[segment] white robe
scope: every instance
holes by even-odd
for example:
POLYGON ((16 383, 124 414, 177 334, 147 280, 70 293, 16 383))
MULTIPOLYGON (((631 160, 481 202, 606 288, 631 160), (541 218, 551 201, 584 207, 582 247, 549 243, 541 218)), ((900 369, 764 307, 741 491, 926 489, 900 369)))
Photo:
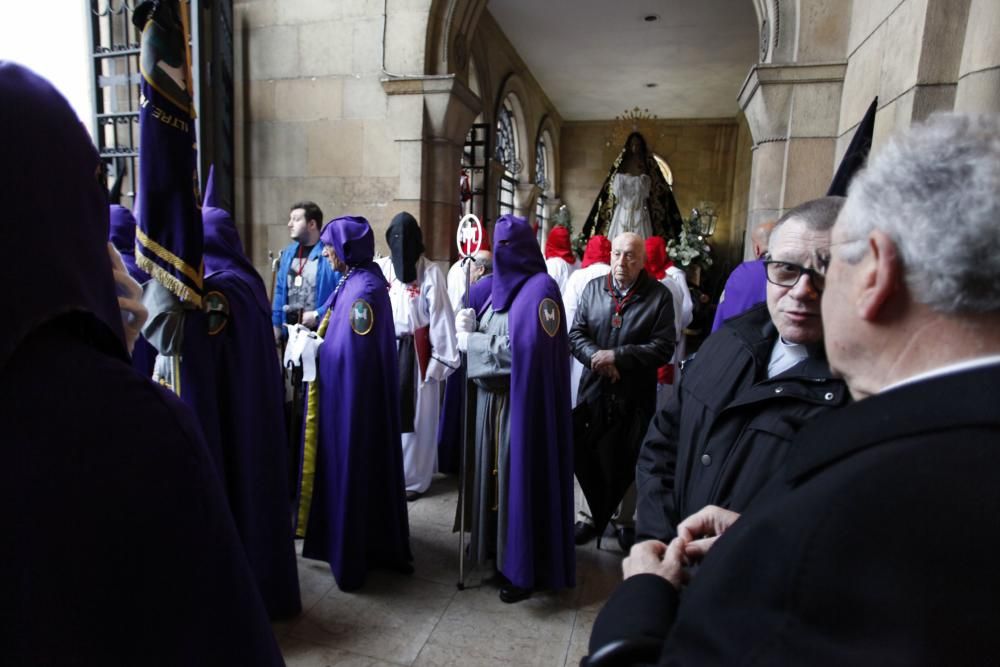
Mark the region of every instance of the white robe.
POLYGON ((575 272, 579 266, 579 262, 571 264, 567 262, 561 257, 553 257, 546 260, 546 266, 548 274, 555 280, 560 290, 563 290, 567 281, 571 274, 575 272))
MULTIPOLYGON (((406 490, 421 493, 427 490, 437 466, 437 430, 440 408, 440 383, 460 365, 454 326, 454 314, 450 303, 444 274, 437 265, 422 256, 417 263, 417 279, 408 285, 396 279, 391 257, 376 260, 390 285, 389 292, 393 313, 396 335, 413 334, 417 329, 428 325, 431 348, 431 359, 427 368, 425 380, 421 383, 419 364, 415 364, 416 405, 415 409, 414 432, 401 434, 406 490)), ((374 416, 376 406, 372 406, 374 416)))
POLYGON ((463 269, 461 259, 452 264, 447 274, 447 287, 448 295, 452 309, 456 312, 460 309, 460 303, 465 294, 466 288, 466 283, 465 270, 463 269))
POLYGON ((689 326, 693 318, 693 303, 685 272, 675 266, 671 266, 667 270, 665 277, 659 281, 669 288, 674 298, 675 330, 677 334, 677 338, 674 354, 671 360, 675 367, 675 379, 678 371, 677 366, 685 357, 686 338, 683 333, 684 329, 689 326))
MULTIPOLYGON (((610 272, 610 265, 603 263, 594 263, 585 268, 579 269, 570 275, 562 292, 567 321, 567 329, 572 328, 578 304, 584 288, 594 278, 604 276, 610 272)), ((584 366, 571 355, 571 406, 576 406, 579 384, 584 366)))

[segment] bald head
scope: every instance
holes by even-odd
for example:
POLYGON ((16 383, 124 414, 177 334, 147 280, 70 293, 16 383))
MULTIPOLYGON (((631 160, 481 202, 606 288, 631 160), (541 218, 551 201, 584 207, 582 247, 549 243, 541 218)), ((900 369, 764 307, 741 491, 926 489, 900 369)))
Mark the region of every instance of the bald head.
POLYGON ((753 248, 755 257, 760 258, 768 249, 768 242, 770 234, 777 221, 769 221, 756 225, 751 232, 751 241, 753 248))
POLYGON ((612 243, 611 260, 611 269, 615 282, 622 288, 627 288, 636 280, 644 265, 645 259, 645 243, 642 237, 632 232, 624 232, 615 237, 612 243))
POLYGON ((483 277, 492 273, 492 253, 488 250, 480 250, 473 255, 473 263, 471 271, 472 283, 483 277))

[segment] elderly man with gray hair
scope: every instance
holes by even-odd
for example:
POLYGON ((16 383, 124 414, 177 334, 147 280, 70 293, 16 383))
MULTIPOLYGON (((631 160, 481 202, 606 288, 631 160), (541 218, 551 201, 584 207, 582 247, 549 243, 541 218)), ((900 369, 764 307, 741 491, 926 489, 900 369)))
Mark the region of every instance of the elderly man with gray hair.
POLYGON ((591 639, 592 663, 598 665, 609 641, 642 636, 662 664, 727 664, 750 661, 760 664, 986 664, 1000 654, 1000 570, 995 566, 1000 540, 996 517, 1000 516, 1000 408, 1000 115, 942 114, 892 140, 856 180, 821 259, 828 265, 822 306, 828 358, 858 402, 805 427, 779 475, 743 517, 709 506, 680 525, 679 536, 669 544, 648 542, 637 545, 623 565, 626 580, 598 616, 591 639), (699 561, 721 534, 678 607, 687 564, 699 561))

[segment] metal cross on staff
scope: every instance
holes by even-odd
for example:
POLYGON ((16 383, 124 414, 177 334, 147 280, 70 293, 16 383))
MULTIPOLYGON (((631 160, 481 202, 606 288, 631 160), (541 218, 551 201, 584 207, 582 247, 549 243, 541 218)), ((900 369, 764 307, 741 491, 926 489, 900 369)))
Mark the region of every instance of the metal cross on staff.
MULTIPOLYGON (((471 265, 475 255, 481 249, 483 238, 483 226, 478 217, 471 213, 466 215, 460 220, 457 232, 457 243, 465 278, 465 294, 463 302, 467 304, 471 287, 471 265)), ((456 587, 460 590, 464 590, 465 584, 464 564, 465 560, 464 554, 466 474, 466 459, 468 448, 468 399, 466 395, 468 382, 463 385, 462 436, 462 448, 460 469, 459 504, 460 519, 459 524, 459 580, 456 587)))

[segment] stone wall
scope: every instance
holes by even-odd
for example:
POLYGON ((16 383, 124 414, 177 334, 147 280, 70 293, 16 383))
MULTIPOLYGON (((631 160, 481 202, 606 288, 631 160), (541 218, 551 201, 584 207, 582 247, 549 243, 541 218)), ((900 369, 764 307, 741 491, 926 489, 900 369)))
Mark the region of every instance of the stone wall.
POLYGON ((872 99, 877 95, 879 99, 873 142, 873 154, 894 133, 925 119, 934 111, 947 111, 955 108, 960 75, 968 77, 965 89, 968 108, 980 108, 985 98, 993 97, 992 110, 997 110, 996 68, 1000 61, 1000 51, 991 37, 999 27, 1000 9, 995 1, 945 0, 879 0, 874 2, 854 3, 851 17, 843 98, 841 108, 836 155, 839 160, 872 99))
MULTIPOLYGON (((649 147, 664 158, 670 167, 674 178, 673 189, 679 208, 685 217, 703 200, 713 201, 720 220, 712 244, 718 258, 725 262, 740 254, 746 216, 746 189, 749 183, 749 134, 743 137, 743 147, 740 151, 740 127, 736 119, 712 120, 661 120, 644 122, 643 133, 649 147), (738 181, 743 191, 738 196, 734 192, 734 186, 738 181), (741 156, 742 164, 737 164, 737 154, 741 156)), ((562 176, 560 193, 563 201, 571 210, 575 234, 580 232, 611 165, 621 148, 620 141, 610 141, 611 137, 625 134, 616 121, 595 122, 563 122, 560 157, 562 176)))
POLYGON ((972 0, 969 7, 967 26, 960 65, 955 104, 955 109, 960 111, 991 112, 1000 111, 1000 41, 996 38, 1000 30, 1000 4, 994 0, 972 0))
MULTIPOLYGON (((266 270, 267 250, 277 252, 289 242, 286 224, 291 203, 307 198, 318 202, 326 219, 345 214, 363 215, 371 221, 378 237, 397 207, 391 205, 400 193, 402 163, 393 139, 386 95, 382 88, 382 3, 362 0, 323 2, 308 0, 235 0, 234 5, 237 78, 237 155, 236 182, 238 218, 251 225, 252 258, 258 267, 266 270)), ((419 14, 394 15, 389 29, 396 31, 395 37, 414 32, 422 41, 426 28, 426 9, 421 27, 419 14)), ((395 62, 395 66, 419 69, 421 52, 409 62, 395 62)))
POLYGON ((268 275, 267 250, 277 253, 289 242, 286 224, 291 203, 307 198, 318 202, 326 219, 345 214, 362 215, 373 224, 378 250, 385 254, 384 231, 394 214, 407 209, 421 221, 430 258, 447 261, 451 254, 453 230, 458 220, 458 166, 466 132, 477 115, 492 123, 500 97, 513 89, 521 103, 523 182, 533 178, 534 142, 543 120, 556 140, 561 119, 529 71, 487 12, 482 14, 473 41, 473 53, 480 52, 479 97, 468 89, 468 73, 426 75, 425 59, 432 0, 389 0, 384 20, 382 0, 234 0, 236 88, 236 216, 243 222, 248 251, 259 270, 268 275))

